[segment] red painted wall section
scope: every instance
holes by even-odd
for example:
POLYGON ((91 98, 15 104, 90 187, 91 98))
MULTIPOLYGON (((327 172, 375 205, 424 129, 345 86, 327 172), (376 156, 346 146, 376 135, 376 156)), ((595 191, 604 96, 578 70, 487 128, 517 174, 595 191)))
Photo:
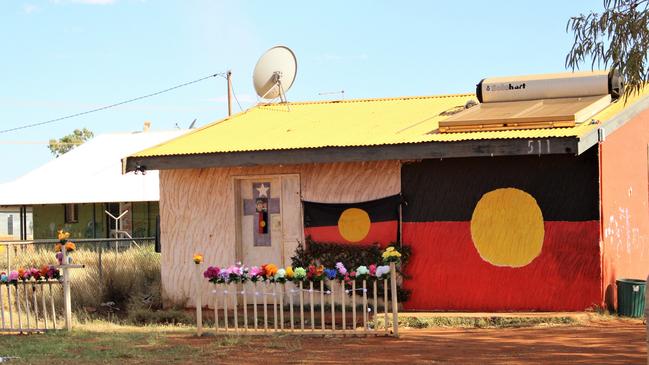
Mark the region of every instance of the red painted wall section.
POLYGON ((602 264, 603 268, 603 288, 606 294, 606 304, 611 308, 616 307, 615 280, 621 278, 630 278, 645 279, 649 273, 649 187, 648 177, 649 112, 646 110, 606 137, 605 141, 600 144, 601 178, 601 198, 603 250, 602 264))
POLYGON ((411 246, 412 254, 408 269, 411 279, 404 281, 406 288, 413 290, 410 300, 404 303, 406 309, 496 311, 535 310, 546 311, 580 311, 600 304, 601 292, 598 280, 600 276, 599 263, 600 255, 597 243, 599 239, 599 221, 563 222, 544 222, 545 232, 542 253, 528 265, 518 268, 494 266, 481 258, 472 241, 469 222, 418 222, 404 223, 404 242, 417 242, 411 246))

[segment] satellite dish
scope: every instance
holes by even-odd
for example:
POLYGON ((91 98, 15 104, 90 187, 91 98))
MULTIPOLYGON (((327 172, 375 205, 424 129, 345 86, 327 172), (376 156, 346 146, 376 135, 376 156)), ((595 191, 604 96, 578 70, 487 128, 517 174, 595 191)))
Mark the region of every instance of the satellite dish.
POLYGON ((257 94, 263 99, 274 99, 279 97, 285 102, 285 94, 294 82, 297 70, 297 61, 294 53, 288 47, 282 46, 276 46, 271 48, 261 56, 256 65, 253 74, 253 83, 257 94))

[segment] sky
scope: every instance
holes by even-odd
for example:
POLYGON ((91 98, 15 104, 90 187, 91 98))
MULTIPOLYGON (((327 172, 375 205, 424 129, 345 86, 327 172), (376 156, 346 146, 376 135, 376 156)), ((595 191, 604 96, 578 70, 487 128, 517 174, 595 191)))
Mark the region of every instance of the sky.
MULTIPOLYGON (((289 46, 298 58, 297 78, 287 94, 289 101, 323 100, 446 94, 473 92, 476 84, 484 77, 565 71, 564 58, 572 44, 572 35, 566 32, 566 23, 571 16, 602 9, 602 1, 568 1, 562 0, 526 1, 322 1, 98 0, 0 0, 0 130, 8 129, 80 112, 155 92, 209 75, 232 70, 233 89, 244 111, 258 102, 252 84, 252 72, 257 60, 267 49, 279 44, 289 46)), ((195 118, 200 126, 227 116, 226 80, 217 77, 134 103, 38 127, 0 134, 0 154, 4 168, 0 170, 0 183, 12 180, 54 158, 47 148, 47 141, 70 133, 76 128, 88 128, 97 134, 141 130, 145 121, 151 121, 153 130, 186 129, 195 118)), ((71 176, 83 172, 83 165, 76 171, 62 172, 71 176)))

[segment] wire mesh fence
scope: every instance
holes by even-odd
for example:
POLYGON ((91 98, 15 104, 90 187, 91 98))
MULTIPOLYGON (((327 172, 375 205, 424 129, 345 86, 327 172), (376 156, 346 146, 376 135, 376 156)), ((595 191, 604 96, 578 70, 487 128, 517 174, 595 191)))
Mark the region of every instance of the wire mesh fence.
MULTIPOLYGON (((74 239, 76 249, 72 256, 75 263, 84 264, 89 269, 97 271, 97 275, 101 277, 107 265, 113 265, 120 261, 126 260, 138 250, 154 251, 155 237, 135 237, 131 238, 80 239, 74 239)), ((0 242, 0 270, 8 272, 23 267, 39 267, 45 264, 56 264, 55 247, 59 240, 49 240, 9 241, 0 242)))

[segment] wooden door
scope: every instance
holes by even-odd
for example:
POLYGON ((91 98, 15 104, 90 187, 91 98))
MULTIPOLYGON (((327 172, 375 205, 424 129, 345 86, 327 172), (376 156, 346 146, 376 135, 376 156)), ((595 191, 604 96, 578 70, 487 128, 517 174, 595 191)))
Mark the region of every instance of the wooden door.
POLYGON ((298 243, 302 241, 302 229, 299 175, 271 175, 251 178, 237 178, 235 182, 238 198, 238 256, 242 263, 248 266, 257 266, 268 263, 273 263, 280 267, 290 266, 290 259, 298 243))

